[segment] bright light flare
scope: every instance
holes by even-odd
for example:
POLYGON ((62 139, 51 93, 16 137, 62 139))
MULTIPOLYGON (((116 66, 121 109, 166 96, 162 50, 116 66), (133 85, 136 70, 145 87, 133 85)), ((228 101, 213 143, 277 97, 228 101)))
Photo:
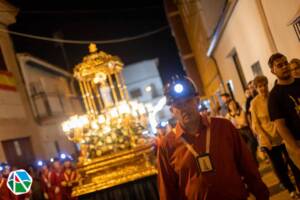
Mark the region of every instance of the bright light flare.
POLYGON ((162 127, 166 127, 168 123, 167 121, 162 121, 161 124, 162 127))
POLYGON ((38 160, 37 165, 41 167, 42 165, 43 167, 43 162, 41 161, 39 161, 38 160))
POLYGON ((62 153, 60 156, 61 159, 65 159, 66 158, 66 154, 62 153))
POLYGON ((182 93, 184 88, 183 89, 183 85, 179 83, 177 83, 174 87, 174 91, 177 93, 182 93))
POLYGON ((146 92, 151 92, 152 88, 151 86, 147 86, 145 89, 146 92))

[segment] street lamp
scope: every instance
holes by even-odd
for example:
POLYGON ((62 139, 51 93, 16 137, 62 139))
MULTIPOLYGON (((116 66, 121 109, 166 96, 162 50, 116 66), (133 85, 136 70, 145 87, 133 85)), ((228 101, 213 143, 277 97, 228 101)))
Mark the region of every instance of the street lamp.
POLYGON ((151 86, 147 86, 145 89, 146 92, 151 92, 152 91, 152 87, 151 86))

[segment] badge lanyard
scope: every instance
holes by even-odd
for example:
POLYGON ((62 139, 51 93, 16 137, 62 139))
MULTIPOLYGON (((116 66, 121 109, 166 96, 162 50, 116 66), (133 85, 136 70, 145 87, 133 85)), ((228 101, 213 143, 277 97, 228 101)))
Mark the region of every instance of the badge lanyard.
POLYGON ((181 136, 182 137, 180 137, 184 144, 187 148, 193 155, 197 164, 198 168, 200 171, 200 173, 210 172, 214 170, 209 153, 210 151, 210 146, 211 134, 210 129, 211 128, 207 127, 206 136, 206 144, 205 153, 201 154, 201 155, 197 153, 195 149, 192 146, 192 145, 187 142, 186 139, 181 136))
MULTIPOLYGON (((206 146, 205 153, 208 154, 209 154, 210 150, 210 142, 211 136, 210 129, 211 128, 207 127, 206 136, 206 146)), ((187 148, 193 155, 194 157, 198 157, 199 155, 192 146, 192 145, 189 144, 186 140, 186 139, 181 136, 182 137, 180 137, 183 142, 187 148)))

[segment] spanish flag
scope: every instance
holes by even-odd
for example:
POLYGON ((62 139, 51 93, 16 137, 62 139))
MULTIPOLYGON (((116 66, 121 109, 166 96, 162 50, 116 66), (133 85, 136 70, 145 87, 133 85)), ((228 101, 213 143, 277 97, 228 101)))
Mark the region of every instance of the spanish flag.
POLYGON ((0 71, 0 89, 7 90, 17 91, 16 90, 16 80, 14 78, 12 73, 7 71, 0 71))

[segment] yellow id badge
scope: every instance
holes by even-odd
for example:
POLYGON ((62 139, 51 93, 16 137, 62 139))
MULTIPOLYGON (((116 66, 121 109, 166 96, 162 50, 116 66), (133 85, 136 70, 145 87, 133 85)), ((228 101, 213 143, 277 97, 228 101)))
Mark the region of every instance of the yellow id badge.
POLYGON ((197 156, 196 159, 198 167, 201 173, 210 172, 214 170, 211 160, 211 159, 209 154, 204 154, 197 156))

